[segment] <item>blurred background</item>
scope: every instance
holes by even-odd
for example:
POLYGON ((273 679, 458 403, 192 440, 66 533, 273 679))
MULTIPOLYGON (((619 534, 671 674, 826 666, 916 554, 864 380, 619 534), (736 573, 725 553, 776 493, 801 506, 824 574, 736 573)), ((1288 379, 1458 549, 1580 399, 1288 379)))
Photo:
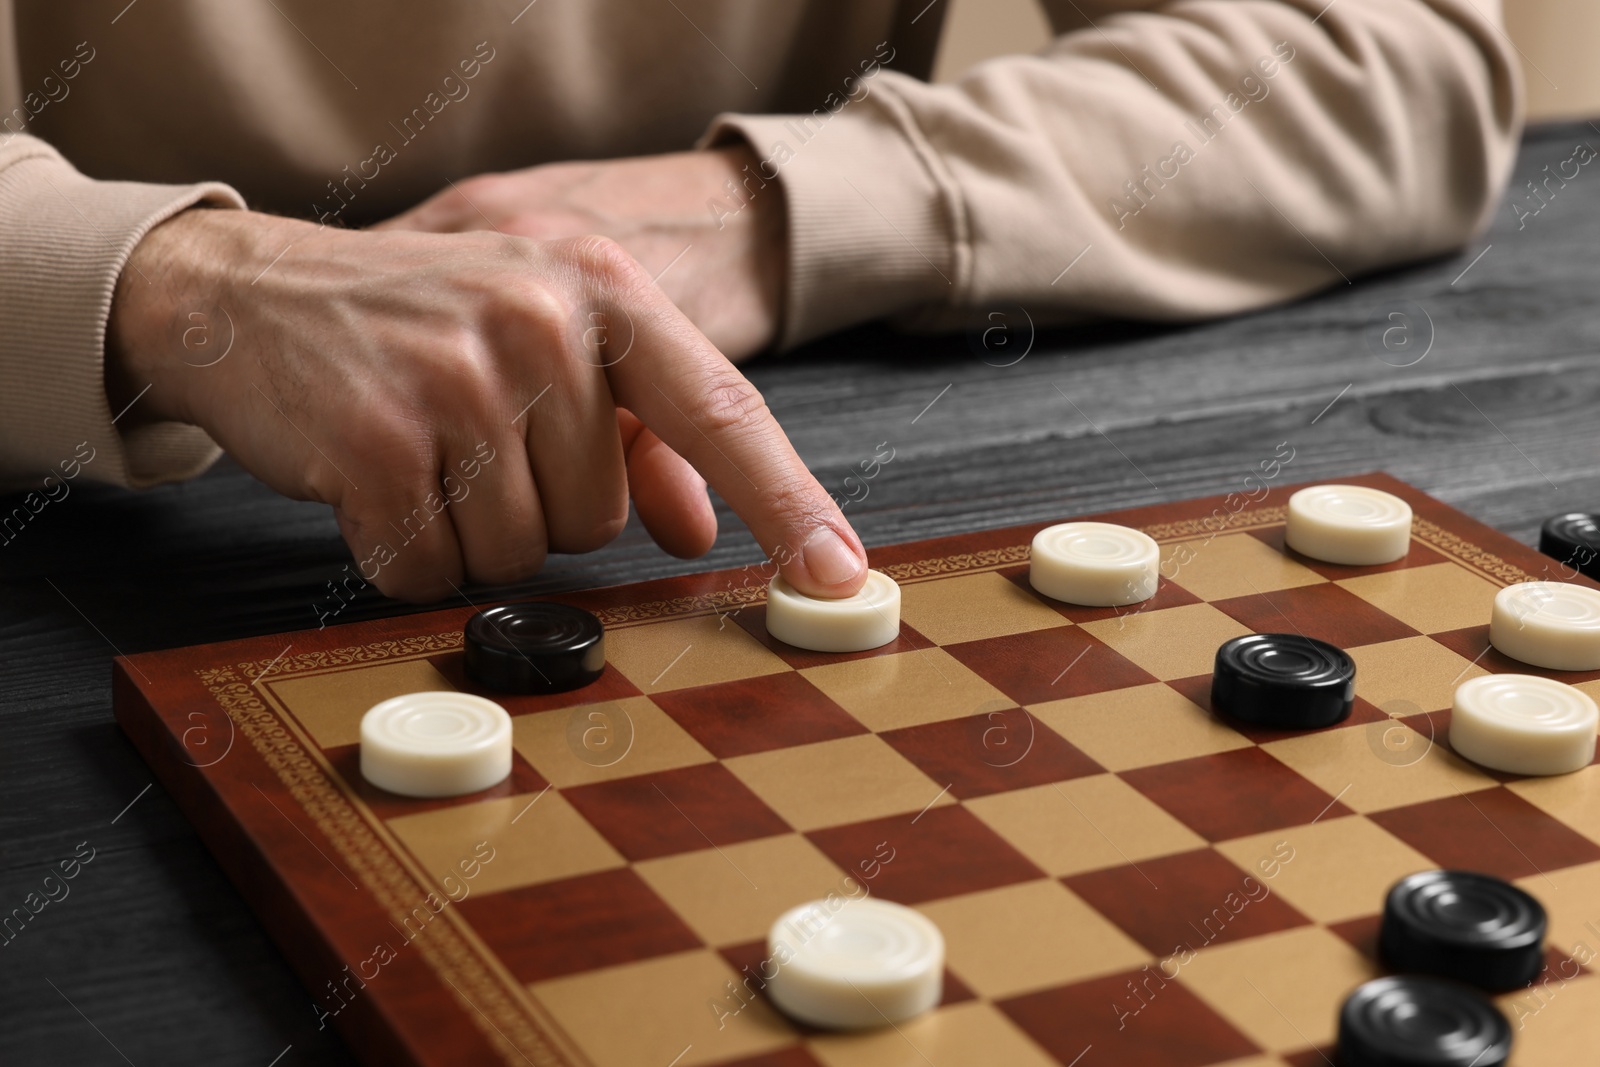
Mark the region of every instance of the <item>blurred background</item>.
MULTIPOLYGON (((1505 27, 1520 56, 1527 92, 1529 121, 1589 117, 1600 114, 1600 62, 1596 61, 1595 44, 1600 41, 1600 4, 1594 0, 1504 0, 1505 27)), ((950 81, 980 60, 1009 52, 1035 50, 1049 41, 1049 28, 1037 0, 953 0, 934 74, 935 80, 950 81)), ((1458 0, 1486 11, 1490 0, 1458 0)))

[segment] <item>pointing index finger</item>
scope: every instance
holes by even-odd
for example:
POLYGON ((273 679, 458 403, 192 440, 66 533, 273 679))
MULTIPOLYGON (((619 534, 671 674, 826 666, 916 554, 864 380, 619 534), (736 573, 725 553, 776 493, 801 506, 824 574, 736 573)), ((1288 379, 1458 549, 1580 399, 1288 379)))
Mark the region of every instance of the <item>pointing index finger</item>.
POLYGON ((726 499, 793 587, 808 596, 843 597, 858 591, 866 578, 865 550, 835 503, 802 462, 756 388, 670 304, 634 313, 633 353, 606 368, 616 398, 686 460, 726 499))

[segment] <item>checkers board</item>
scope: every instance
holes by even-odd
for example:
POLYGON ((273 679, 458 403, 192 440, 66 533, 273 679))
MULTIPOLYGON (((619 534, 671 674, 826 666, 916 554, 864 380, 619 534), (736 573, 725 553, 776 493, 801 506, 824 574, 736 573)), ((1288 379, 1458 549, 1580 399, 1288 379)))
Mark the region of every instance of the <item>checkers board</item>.
MULTIPOLYGON (((1446 742, 1453 685, 1484 672, 1530 671, 1487 648, 1490 600, 1508 582, 1567 577, 1562 566, 1384 474, 1349 479, 1403 496, 1416 512, 1410 556, 1389 566, 1350 568, 1302 559, 1283 547, 1285 488, 1091 516, 1143 529, 1163 545, 1163 580, 1153 601, 1121 609, 1083 609, 1041 600, 1026 583, 1031 525, 872 549, 871 563, 903 584, 903 629, 894 644, 863 654, 817 655, 776 643, 762 624, 766 571, 755 567, 561 595, 605 622, 608 668, 593 686, 556 696, 497 696, 514 718, 515 770, 499 787, 461 798, 415 801, 378 792, 358 775, 358 720, 371 704, 406 691, 471 687, 462 673, 463 608, 128 657, 115 663, 115 715, 301 976, 313 1012, 369 1064, 515 1064, 607 1067, 961 1065, 1280 1065, 1330 1062, 1338 1004, 1358 983, 1381 972, 1373 951, 1385 889, 1406 873, 1439 866, 1479 869, 1517 882, 1551 912, 1547 971, 1534 988, 1502 996, 1521 1065, 1585 1062, 1600 1024, 1600 977, 1583 966, 1600 946, 1600 767, 1553 779, 1515 779, 1459 760, 1446 742), (768 927, 783 910, 803 900, 870 893, 919 908, 942 928, 948 947, 944 1002, 928 1016, 879 1032, 829 1035, 790 1025, 758 994, 768 927), (1218 721, 1207 705, 1216 646, 1249 631, 1302 632, 1348 649, 1358 665, 1356 711, 1338 727, 1279 734, 1218 721)), ((1600 698, 1600 673, 1560 676, 1600 698)))

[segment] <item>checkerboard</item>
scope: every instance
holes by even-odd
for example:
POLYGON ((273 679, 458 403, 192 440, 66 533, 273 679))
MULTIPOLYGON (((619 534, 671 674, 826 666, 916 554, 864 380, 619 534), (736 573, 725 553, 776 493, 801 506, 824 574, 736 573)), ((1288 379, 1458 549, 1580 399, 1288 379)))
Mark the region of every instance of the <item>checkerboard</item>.
MULTIPOLYGON (((876 549, 871 562, 903 585, 903 626, 895 643, 863 654, 821 655, 781 645, 764 632, 765 571, 752 567, 567 595, 606 624, 607 671, 592 687, 550 697, 497 696, 514 718, 513 775, 485 793, 437 801, 400 798, 368 786, 358 774, 358 720, 372 703, 407 691, 473 687, 461 670, 465 608, 131 657, 116 662, 116 715, 304 979, 313 1011, 370 1064, 695 1065, 1103 1065, 1319 1064, 1331 1059, 1337 1007, 1353 986, 1381 972, 1373 947, 1385 889, 1406 873, 1439 866, 1476 868, 1516 881, 1550 909, 1549 966, 1537 987, 1502 997, 1522 1065, 1578 1063, 1593 1053, 1600 983, 1584 964, 1600 946, 1600 768, 1552 779, 1520 779, 1474 767, 1449 751, 1447 729, 1453 686, 1482 672, 1531 671, 1488 648, 1487 623, 1495 590, 1517 580, 1564 577, 1559 565, 1384 474, 1347 479, 1402 495, 1417 512, 1410 555, 1392 566, 1343 568, 1299 557, 1282 544, 1286 487, 1093 517, 1142 528, 1164 547, 1163 581, 1154 600, 1124 609, 1080 609, 1040 598, 1025 580, 1032 525, 876 549), (878 1032, 829 1035, 786 1022, 760 994, 766 929, 785 908, 809 899, 870 893, 920 909, 944 931, 948 950, 943 1003, 926 1017, 878 1032), (1300 632, 1347 648, 1358 665, 1356 711, 1333 729, 1277 733, 1219 720, 1208 707, 1209 673, 1219 643, 1250 631, 1300 632)), ((1600 673, 1559 676, 1600 697, 1600 673)))

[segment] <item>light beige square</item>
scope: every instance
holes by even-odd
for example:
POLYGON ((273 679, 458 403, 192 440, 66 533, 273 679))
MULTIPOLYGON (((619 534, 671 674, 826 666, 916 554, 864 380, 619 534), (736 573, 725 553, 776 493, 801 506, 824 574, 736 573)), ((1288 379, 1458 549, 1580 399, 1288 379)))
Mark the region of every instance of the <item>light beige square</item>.
POLYGON ((1514 1041, 1510 1067, 1535 1067, 1576 1065, 1595 1062, 1597 1022, 1600 1017, 1600 976, 1589 974, 1563 982, 1559 975, 1533 990, 1496 997, 1496 1001, 1513 1029, 1514 1041))
POLYGON ((958 977, 985 998, 996 999, 1134 968, 1151 959, 1151 955, 1058 881, 1052 879, 1033 881, 926 903, 918 908, 939 927, 946 940, 947 964, 958 977))
POLYGON ((1259 1046, 1275 1053, 1331 1043, 1335 1038, 1339 1006, 1354 987, 1378 975, 1377 967, 1344 941, 1321 926, 1304 927, 1205 948, 1180 970, 1180 981, 1259 1046))
POLYGON ((1002 693, 941 648, 930 648, 840 662, 804 669, 800 673, 867 727, 878 732, 971 715, 980 710, 1012 704, 1002 693))
POLYGON ((1547 946, 1566 956, 1574 956, 1592 971, 1600 968, 1600 887, 1600 861, 1587 864, 1534 874, 1518 880, 1514 883, 1538 899, 1546 908, 1548 919, 1547 946))
MULTIPOLYGON (((1507 788, 1591 840, 1600 843, 1600 766, 1592 765, 1574 773, 1543 778, 1526 779, 1508 784, 1507 788)), ((1596 903, 1596 918, 1600 921, 1600 903, 1596 903)), ((1600 951, 1600 943, 1595 948, 1600 951)))
POLYGON ((1213 669, 1217 648, 1227 640, 1254 632, 1209 604, 1196 604, 1135 614, 1082 624, 1084 629, 1157 678, 1167 680, 1209 674, 1213 669))
POLYGON ((966 808, 1051 876, 1063 876, 1203 848, 1207 842, 1115 775, 1102 774, 966 800, 966 808))
POLYGON ((1371 812, 1493 787, 1496 781, 1436 743, 1420 740, 1397 754, 1385 757, 1385 731, 1410 728, 1387 720, 1360 727, 1323 731, 1263 744, 1262 748, 1356 812, 1371 812))
POLYGON ((674 720, 644 696, 513 717, 513 745, 537 771, 559 788, 637 775, 713 761, 713 757, 674 720))
POLYGON ((459 862, 472 857, 476 843, 487 841, 494 851, 492 859, 482 864, 477 875, 469 883, 472 893, 486 893, 546 882, 622 866, 625 859, 553 788, 538 794, 524 794, 389 819, 387 827, 437 881, 451 873, 460 882, 459 862))
POLYGON ((1336 817, 1221 843, 1215 848, 1303 914, 1321 923, 1331 924, 1381 911, 1386 894, 1396 881, 1413 872, 1435 868, 1436 864, 1361 815, 1336 817), (1264 856, 1273 858, 1265 868, 1259 866, 1264 856))
POLYGON ((737 680, 788 671, 788 665, 735 623, 716 615, 661 622, 606 631, 606 659, 645 693, 737 680))
POLYGON ((1464 682, 1489 672, 1428 637, 1416 637, 1355 647, 1347 650, 1356 664, 1356 694, 1394 716, 1408 716, 1424 711, 1434 711, 1452 706, 1455 688, 1464 682))
POLYGON ((895 1027, 859 1033, 818 1036, 807 1042, 808 1051, 826 1067, 973 1067, 1061 1067, 993 1005, 975 1001, 947 1006, 895 1027))
POLYGON ((742 978, 711 950, 696 950, 543 981, 528 988, 597 1067, 638 1067, 642 1065, 689 1067, 759 1054, 794 1042, 796 1034, 761 998, 749 999, 741 1010, 727 992, 726 983, 742 978), (711 1011, 711 1004, 725 1005, 725 1015, 711 1011))
POLYGON ((1251 742, 1170 687, 1160 682, 1028 706, 1028 711, 1103 766, 1114 772, 1248 747, 1251 742))
POLYGON ((635 870, 704 942, 715 946, 765 939, 775 919, 791 907, 835 893, 845 896, 859 896, 870 883, 853 880, 806 839, 797 835, 784 835, 636 863, 635 870))
POLYGON ((1198 540, 1169 544, 1162 546, 1162 574, 1205 601, 1213 601, 1323 583, 1329 580, 1249 534, 1240 533, 1215 537, 1208 541, 1198 540))
POLYGON ((724 765, 795 829, 805 831, 903 813, 915 814, 931 804, 945 805, 955 802, 942 783, 936 783, 876 735, 868 734, 726 759, 724 765))
POLYGON ((1338 580, 1339 585, 1422 633, 1436 633, 1487 624, 1490 618, 1493 600, 1500 587, 1456 564, 1447 562, 1338 580))
POLYGON ((268 681, 266 685, 300 722, 320 747, 327 748, 360 742, 360 720, 370 708, 381 701, 409 693, 429 691, 454 691, 455 687, 425 658, 391 663, 382 663, 307 677, 293 677, 268 681))
POLYGON ((977 574, 902 585, 902 619, 936 644, 946 645, 1072 624, 1069 620, 1011 581, 995 572, 977 574))

